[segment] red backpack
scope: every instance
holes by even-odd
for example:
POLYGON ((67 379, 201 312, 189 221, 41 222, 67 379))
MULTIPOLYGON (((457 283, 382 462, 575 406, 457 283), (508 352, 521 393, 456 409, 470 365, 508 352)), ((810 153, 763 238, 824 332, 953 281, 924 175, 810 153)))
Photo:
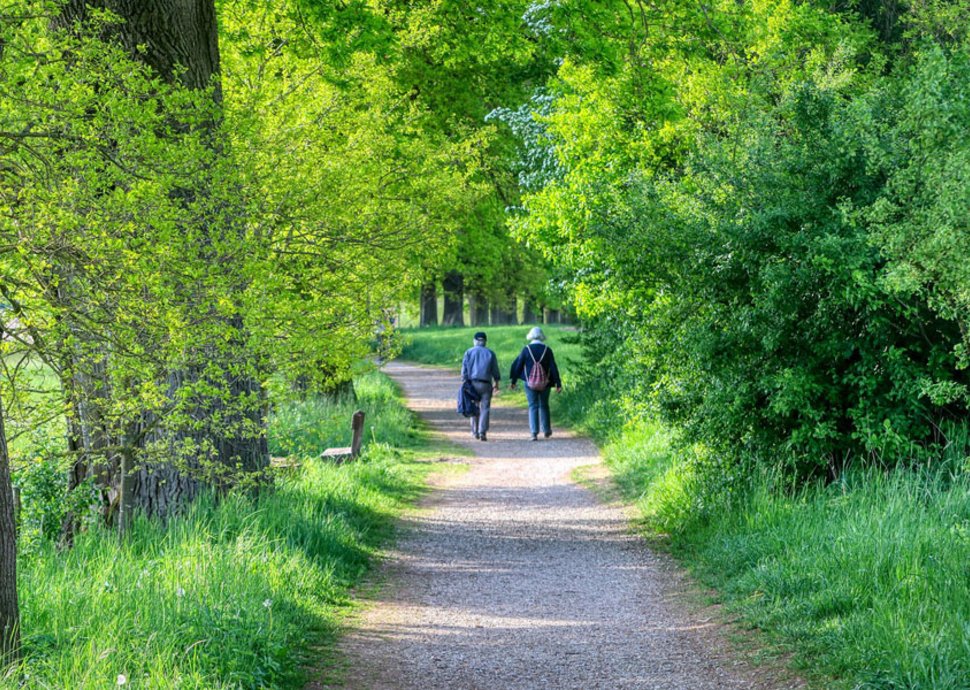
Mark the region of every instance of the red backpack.
POLYGON ((539 392, 544 391, 550 387, 550 382, 548 373, 542 363, 548 349, 547 345, 539 359, 537 360, 531 350, 531 346, 526 347, 533 361, 533 366, 527 377, 526 384, 530 389, 539 392))

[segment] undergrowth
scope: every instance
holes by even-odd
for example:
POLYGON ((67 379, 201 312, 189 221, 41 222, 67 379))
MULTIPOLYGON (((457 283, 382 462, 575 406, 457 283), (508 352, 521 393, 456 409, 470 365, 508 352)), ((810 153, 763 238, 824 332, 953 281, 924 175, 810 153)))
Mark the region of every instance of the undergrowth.
POLYGON ((247 496, 205 497, 168 523, 138 519, 123 543, 113 532, 93 527, 80 535, 73 549, 60 551, 52 540, 37 536, 21 554, 20 571, 24 662, 1 683, 4 688, 90 688, 123 687, 160 689, 301 688, 311 645, 318 657, 349 603, 348 590, 367 569, 381 543, 388 537, 395 517, 420 494, 427 465, 400 447, 417 448, 422 442, 414 420, 398 398, 390 380, 373 373, 357 383, 358 401, 292 403, 279 406, 271 421, 272 447, 302 458, 302 467, 282 473, 273 489, 254 499, 247 496), (368 435, 362 458, 338 467, 315 458, 324 447, 347 444, 350 413, 358 406, 368 411, 368 435))

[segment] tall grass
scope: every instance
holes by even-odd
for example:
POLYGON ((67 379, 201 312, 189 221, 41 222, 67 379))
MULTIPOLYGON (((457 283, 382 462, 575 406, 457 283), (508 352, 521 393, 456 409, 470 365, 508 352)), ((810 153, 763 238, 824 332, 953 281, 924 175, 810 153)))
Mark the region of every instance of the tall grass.
POLYGON ((872 469, 848 473, 841 482, 828 486, 812 485, 791 496, 766 480, 757 482, 745 499, 719 512, 715 519, 687 525, 673 540, 674 550, 694 566, 704 581, 718 588, 729 605, 751 624, 768 631, 798 655, 800 662, 840 679, 843 687, 887 690, 892 689, 960 690, 970 687, 970 480, 964 475, 950 477, 946 472, 899 469, 888 473, 872 469))
MULTIPOLYGON (((933 469, 854 469, 832 484, 817 483, 795 489, 773 474, 754 474, 741 483, 731 482, 732 492, 716 489, 726 484, 714 465, 692 461, 690 451, 671 444, 671 434, 658 424, 639 418, 626 409, 608 377, 593 378, 569 387, 560 400, 559 417, 590 434, 601 445, 605 459, 623 495, 640 509, 645 529, 697 575, 746 626, 760 629, 777 650, 791 653, 795 664, 807 671, 817 687, 863 690, 970 690, 970 477, 966 473, 965 443, 952 444, 933 469)), ((438 333, 414 332, 412 350, 421 353, 422 361, 446 364, 438 333)))
POLYGON ((782 651, 792 653, 797 664, 818 679, 819 687, 865 690, 964 690, 970 686, 970 481, 962 467, 963 457, 944 457, 935 469, 854 469, 833 484, 816 483, 795 489, 776 474, 766 473, 750 478, 745 490, 732 496, 710 492, 711 478, 700 475, 696 466, 672 450, 663 428, 639 422, 623 427, 604 444, 604 456, 623 494, 638 507, 650 532, 658 537, 748 626, 758 628, 782 651))
POLYGON ((419 494, 426 465, 391 446, 419 443, 412 418, 395 397, 393 385, 374 373, 360 383, 358 403, 372 413, 369 445, 359 461, 336 467, 313 458, 326 446, 344 444, 352 403, 281 406, 273 420, 273 445, 303 456, 302 468, 281 475, 275 488, 254 499, 244 496, 201 499, 182 515, 165 523, 139 519, 123 542, 106 530, 92 529, 80 535, 74 548, 65 552, 42 540, 20 560, 20 578, 24 639, 24 663, 0 683, 4 688, 108 688, 122 682, 132 688, 300 688, 311 647, 331 638, 348 600, 348 588, 359 580, 402 509, 419 494))
POLYGON ((337 400, 320 397, 311 397, 306 400, 288 401, 276 407, 271 419, 270 448, 271 454, 281 456, 319 454, 321 448, 351 445, 350 417, 357 408, 365 412, 364 448, 373 443, 382 443, 398 448, 413 448, 424 442, 413 415, 401 402, 399 394, 392 380, 378 372, 371 372, 356 379, 354 383, 357 401, 347 399, 337 400))

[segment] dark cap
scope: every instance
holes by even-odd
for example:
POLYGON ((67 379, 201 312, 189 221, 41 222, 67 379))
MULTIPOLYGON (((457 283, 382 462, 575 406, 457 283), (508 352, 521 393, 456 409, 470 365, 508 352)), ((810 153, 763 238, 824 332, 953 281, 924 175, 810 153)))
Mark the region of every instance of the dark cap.
POLYGON ((475 340, 479 340, 486 341, 487 339, 486 333, 479 331, 481 332, 477 332, 473 335, 475 340))

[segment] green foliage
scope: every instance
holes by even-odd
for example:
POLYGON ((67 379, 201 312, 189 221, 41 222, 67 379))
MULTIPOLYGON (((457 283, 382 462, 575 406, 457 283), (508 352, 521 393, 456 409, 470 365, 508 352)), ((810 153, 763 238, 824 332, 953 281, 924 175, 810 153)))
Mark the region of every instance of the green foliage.
MULTIPOLYGON (((541 183, 524 197, 524 212, 513 221, 517 236, 555 263, 581 318, 597 374, 614 381, 614 402, 635 414, 663 416, 686 448, 699 444, 698 463, 716 475, 732 464, 762 463, 793 468, 800 476, 837 475, 848 463, 932 459, 944 426, 967 417, 965 262, 963 167, 965 46, 909 54, 896 72, 886 69, 886 47, 859 15, 834 13, 810 3, 724 3, 705 10, 668 3, 643 7, 642 20, 627 27, 631 40, 645 32, 629 57, 593 58, 578 43, 550 86, 552 98, 535 115, 543 133, 529 135, 541 183)), ((922 9, 898 20, 909 27, 922 9)))
MULTIPOLYGON (((1 683, 0 687, 114 687, 118 676, 123 674, 132 688, 249 688, 302 686, 301 660, 320 657, 319 641, 332 642, 339 619, 349 602, 348 588, 359 580, 402 509, 418 495, 427 466, 389 445, 401 441, 414 445, 414 421, 387 380, 371 374, 362 381, 357 393, 364 408, 381 414, 370 432, 370 443, 359 461, 337 467, 314 459, 325 446, 343 444, 350 406, 317 409, 326 416, 309 417, 311 410, 302 409, 304 424, 333 431, 315 438, 315 448, 301 431, 274 421, 273 443, 302 450, 303 466, 279 477, 274 491, 265 491, 258 500, 235 494, 216 501, 207 496, 167 523, 139 519, 122 543, 114 533, 95 527, 79 536, 73 550, 59 550, 51 540, 40 540, 22 557, 19 570, 22 599, 24 659, 21 668, 1 683)), ((32 468, 29 486, 41 486, 40 469, 32 468)))
POLYGON ((474 177, 483 141, 475 132, 456 140, 421 125, 430 116, 423 103, 410 100, 372 44, 342 46, 338 67, 333 45, 320 42, 328 27, 308 22, 296 1, 270 7, 244 1, 219 3, 221 72, 208 88, 193 89, 154 71, 123 41, 124 23, 109 12, 91 10, 84 21, 65 27, 55 2, 24 0, 0 15, 0 254, 0 356, 5 364, 0 396, 15 431, 66 414, 72 449, 83 449, 88 470, 97 459, 114 469, 107 483, 116 482, 119 452, 142 464, 170 464, 207 479, 235 480, 240 459, 223 457, 227 448, 260 448, 265 440, 263 383, 277 375, 319 391, 349 379, 354 363, 367 354, 375 329, 388 321, 388 308, 403 299, 422 280, 425 261, 450 251, 459 219, 478 201, 474 177), (17 362, 46 367, 56 380, 42 404, 17 362))

